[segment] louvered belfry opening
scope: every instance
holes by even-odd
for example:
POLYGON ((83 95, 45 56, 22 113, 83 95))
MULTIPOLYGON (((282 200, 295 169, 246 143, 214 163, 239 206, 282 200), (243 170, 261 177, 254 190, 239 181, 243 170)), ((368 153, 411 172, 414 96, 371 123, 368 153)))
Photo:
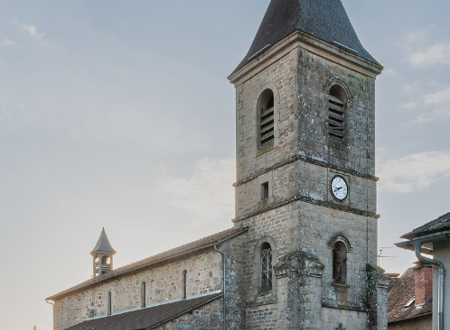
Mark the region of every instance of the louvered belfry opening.
POLYGON ((331 141, 339 143, 343 143, 345 138, 346 120, 345 116, 346 100, 346 96, 344 91, 341 86, 336 85, 331 88, 329 95, 328 110, 328 117, 329 137, 331 141))
POLYGON ((273 143, 274 139, 274 128, 275 124, 274 119, 274 93, 270 90, 265 90, 261 96, 260 101, 259 109, 260 113, 260 128, 259 130, 260 146, 264 146, 273 143))

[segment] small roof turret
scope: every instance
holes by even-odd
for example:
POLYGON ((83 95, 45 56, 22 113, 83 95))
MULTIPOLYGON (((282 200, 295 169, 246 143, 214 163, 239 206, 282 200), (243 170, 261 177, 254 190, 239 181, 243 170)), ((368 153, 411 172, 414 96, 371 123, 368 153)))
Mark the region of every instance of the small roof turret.
POLYGON ((269 5, 267 11, 254 40, 246 56, 234 71, 236 71, 292 33, 299 30, 324 41, 347 50, 351 51, 356 55, 375 64, 379 64, 365 49, 362 45, 354 29, 342 3, 341 0, 272 0, 269 5))
POLYGON ((90 254, 93 255, 99 253, 111 254, 112 255, 116 254, 116 252, 112 247, 107 236, 105 229, 103 228, 96 245, 90 254))

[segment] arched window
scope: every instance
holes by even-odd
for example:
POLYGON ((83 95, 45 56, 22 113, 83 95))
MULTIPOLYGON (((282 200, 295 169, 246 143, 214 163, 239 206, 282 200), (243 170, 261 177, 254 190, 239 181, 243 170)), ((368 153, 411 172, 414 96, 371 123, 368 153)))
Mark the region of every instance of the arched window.
POLYGON ((141 308, 145 308, 146 306, 146 282, 142 282, 141 291, 141 308))
POLYGON ((107 310, 108 316, 111 316, 112 314, 112 293, 110 292, 108 292, 108 303, 107 310))
POLYGON ((272 249, 269 243, 264 243, 261 247, 261 253, 260 257, 261 261, 261 294, 266 294, 272 291, 272 281, 273 283, 272 274, 272 249))
POLYGON ((106 255, 101 258, 101 267, 99 276, 100 275, 111 271, 111 264, 112 260, 110 256, 106 255))
POLYGON ((347 248, 345 244, 341 241, 337 241, 334 245, 333 250, 333 279, 334 283, 342 284, 346 284, 347 278, 347 248))
POLYGON ((258 106, 259 118, 259 146, 262 147, 271 144, 273 145, 273 142, 275 138, 275 129, 274 106, 275 102, 274 97, 272 90, 268 89, 261 94, 258 106))
POLYGON ((346 115, 345 113, 347 100, 347 96, 344 90, 341 86, 337 85, 333 85, 330 90, 329 95, 328 110, 328 127, 329 137, 330 141, 338 143, 344 143, 346 131, 346 115))
POLYGON ((187 274, 188 276, 187 270, 184 270, 182 274, 182 299, 187 299, 187 289, 188 281, 187 274))

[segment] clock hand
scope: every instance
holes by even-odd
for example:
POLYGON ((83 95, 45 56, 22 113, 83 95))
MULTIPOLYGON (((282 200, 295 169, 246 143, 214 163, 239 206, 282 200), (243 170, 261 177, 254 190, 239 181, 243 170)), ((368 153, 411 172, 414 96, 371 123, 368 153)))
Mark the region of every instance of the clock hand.
POLYGON ((344 187, 342 186, 340 187, 335 189, 334 192, 336 192, 344 187))

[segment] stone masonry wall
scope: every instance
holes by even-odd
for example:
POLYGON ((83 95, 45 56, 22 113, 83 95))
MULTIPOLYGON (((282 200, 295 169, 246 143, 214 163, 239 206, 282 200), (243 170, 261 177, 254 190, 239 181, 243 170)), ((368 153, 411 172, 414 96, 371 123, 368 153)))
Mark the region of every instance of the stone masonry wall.
POLYGON ((343 328, 348 329, 366 329, 367 319, 367 314, 362 312, 341 310, 342 309, 336 309, 324 308, 324 325, 323 330, 336 330, 343 319, 347 320, 343 324, 343 328))
POLYGON ((278 318, 277 311, 277 306, 274 304, 267 304, 269 305, 264 305, 248 308, 246 312, 246 319, 247 325, 246 330, 262 329, 271 330, 277 330, 277 322, 278 318))
POLYGON ((269 204, 299 195, 315 200, 331 202, 364 212, 376 213, 376 182, 371 178, 375 173, 374 162, 375 144, 375 106, 374 102, 375 84, 374 77, 357 72, 332 61, 323 58, 301 48, 295 48, 237 86, 237 160, 238 164, 236 198, 236 218, 261 210, 268 205, 261 203, 261 181, 270 180, 272 195, 269 204), (334 84, 344 86, 349 98, 345 114, 347 118, 347 139, 343 145, 329 144, 327 124, 329 88, 334 84), (275 97, 275 141, 273 149, 258 155, 258 117, 257 105, 260 94, 267 88, 273 90, 275 97), (349 185, 349 198, 343 203, 338 203, 330 196, 329 183, 333 176, 338 174, 344 176, 349 185), (303 157, 296 166, 290 162, 281 168, 276 165, 297 156, 303 157))
MULTIPOLYGON (((285 298, 286 290, 281 290, 262 295, 258 291, 258 248, 262 242, 269 242, 274 250, 274 265, 284 256, 299 252, 311 254, 324 266, 323 274, 317 275, 317 282, 322 289, 317 292, 310 288, 311 297, 320 308, 308 308, 308 303, 294 308, 307 310, 308 315, 300 315, 324 323, 313 325, 319 329, 337 329, 342 322, 343 327, 359 329, 366 326, 368 318, 364 308, 367 301, 366 274, 366 264, 376 265, 377 242, 376 187, 374 161, 375 77, 371 75, 351 69, 341 61, 327 59, 299 45, 280 54, 258 71, 254 71, 237 86, 237 158, 238 166, 236 194, 236 226, 249 226, 247 249, 246 274, 247 323, 254 329, 285 329, 286 323, 282 321, 291 306, 285 298), (348 127, 347 138, 341 146, 329 142, 327 122, 329 90, 333 84, 338 84, 346 90, 348 98, 346 114, 348 127), (275 142, 272 149, 258 153, 258 131, 257 104, 260 94, 267 88, 271 88, 275 95, 275 142), (347 277, 346 286, 333 286, 332 269, 332 248, 329 243, 335 236, 343 236, 349 241, 350 249, 347 255, 347 277), (349 186, 349 195, 345 201, 340 202, 331 197, 330 182, 334 175, 343 175, 349 186), (269 198, 261 201, 261 183, 269 181, 269 198), (278 327, 271 322, 276 309, 278 327)), ((282 275, 279 280, 285 285, 282 275)), ((278 285, 274 278, 274 289, 278 285)))
POLYGON ((221 312, 222 308, 222 303, 220 299, 191 312, 193 313, 186 314, 160 327, 156 328, 158 330, 221 330, 222 328, 222 322, 221 324, 222 316, 221 312))
POLYGON ((203 295, 222 290, 222 261, 220 254, 211 249, 168 262, 140 272, 134 273, 97 284, 93 287, 59 300, 55 302, 54 311, 56 325, 54 330, 61 330, 94 317, 107 316, 108 292, 112 292, 112 313, 114 314, 137 309, 141 307, 141 285, 144 280, 147 287, 146 306, 182 299, 182 274, 185 269, 188 273, 188 280, 187 297, 203 295))
MULTIPOLYGON (((258 286, 257 279, 257 274, 260 270, 255 262, 258 251, 258 244, 261 244, 261 237, 271 237, 276 244, 271 244, 274 251, 273 265, 276 265, 281 257, 288 255, 296 251, 305 251, 318 257, 318 259, 324 266, 323 274, 320 282, 319 300, 328 306, 336 308, 346 306, 350 309, 356 308, 363 311, 366 292, 366 263, 376 262, 376 244, 377 220, 342 211, 336 210, 299 201, 264 213, 244 221, 245 225, 249 226, 247 251, 248 251, 247 261, 248 265, 246 275, 246 295, 249 306, 247 312, 248 322, 252 322, 254 329, 265 329, 265 323, 272 321, 273 315, 269 319, 252 317, 260 310, 268 307, 272 309, 281 307, 272 304, 283 300, 283 292, 260 296, 253 289, 258 286), (352 251, 347 254, 347 282, 348 288, 340 288, 332 285, 332 250, 329 245, 330 239, 339 234, 347 237, 352 247, 352 251)), ((339 318, 345 327, 345 314, 352 315, 353 311, 339 309, 334 315, 332 320, 339 318)), ((366 319, 365 313, 360 313, 359 320, 366 319)), ((321 315, 322 311, 317 309, 315 312, 321 315)), ((339 321, 334 327, 339 327, 339 321)), ((277 280, 274 276, 275 285, 277 280)))
MULTIPOLYGON (((265 170, 282 159, 296 154, 298 149, 297 143, 298 129, 298 123, 295 119, 297 98, 296 69, 297 49, 294 49, 262 71, 253 76, 241 85, 236 86, 237 96, 237 181, 243 180, 261 170, 265 170), (257 105, 260 96, 268 87, 274 92, 275 100, 275 117, 276 123, 274 149, 268 152, 263 153, 257 157, 258 149, 258 112, 257 105)), ((247 186, 237 187, 236 210, 236 216, 238 216, 257 209, 260 198, 260 184, 254 182, 247 186)), ((283 189, 290 190, 293 183, 287 182, 283 189)))
POLYGON ((349 170, 367 174, 374 175, 375 171, 375 78, 349 69, 343 65, 316 55, 302 48, 299 53, 298 66, 298 76, 299 92, 298 107, 300 151, 309 157, 349 170), (328 114, 328 100, 329 90, 334 83, 345 87, 349 99, 345 113, 347 120, 347 140, 343 148, 331 145, 328 140, 327 118, 328 114))

